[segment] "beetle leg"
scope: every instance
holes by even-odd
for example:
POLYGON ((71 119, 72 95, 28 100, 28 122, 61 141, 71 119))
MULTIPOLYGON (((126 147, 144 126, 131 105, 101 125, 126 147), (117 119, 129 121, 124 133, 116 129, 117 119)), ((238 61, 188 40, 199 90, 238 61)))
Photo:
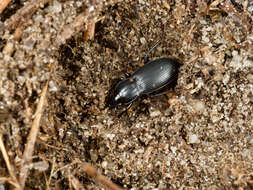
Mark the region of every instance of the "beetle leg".
POLYGON ((144 64, 148 63, 149 61, 149 55, 156 47, 157 49, 157 46, 161 44, 161 40, 158 41, 152 46, 148 52, 144 57, 144 64))
POLYGON ((128 108, 126 108, 117 116, 120 117, 125 113, 126 113, 128 109, 132 106, 132 102, 126 107, 128 108))
POLYGON ((131 76, 129 73, 128 74, 126 70, 123 70, 122 73, 124 73, 125 77, 125 78, 121 77, 120 79, 123 80, 126 78, 128 78, 131 76))
POLYGON ((119 115, 118 113, 118 118, 119 118, 127 111, 126 110, 122 111, 119 115))
POLYGON ((166 94, 170 92, 173 92, 173 90, 166 90, 166 91, 156 94, 152 95, 151 93, 150 96, 150 97, 154 97, 159 96, 166 94))
POLYGON ((171 78, 173 79, 169 81, 167 85, 166 85, 161 89, 165 89, 160 91, 162 92, 156 94, 152 94, 151 92, 150 96, 153 97, 160 96, 166 94, 170 92, 175 92, 174 89, 177 84, 177 80, 178 76, 177 74, 171 78), (169 90, 166 90, 167 89, 169 90))
POLYGON ((125 73, 126 78, 129 78, 131 75, 129 73, 125 73))
POLYGON ((143 58, 144 60, 144 64, 148 63, 149 61, 149 56, 147 55, 143 58))
POLYGON ((127 110, 131 107, 133 102, 132 102, 127 106, 126 110, 127 110))

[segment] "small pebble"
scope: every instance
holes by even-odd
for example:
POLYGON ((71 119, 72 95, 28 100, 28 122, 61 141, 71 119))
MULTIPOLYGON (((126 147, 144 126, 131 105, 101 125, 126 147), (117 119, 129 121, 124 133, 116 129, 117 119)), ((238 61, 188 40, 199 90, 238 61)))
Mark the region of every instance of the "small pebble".
POLYGON ((177 150, 177 147, 173 146, 169 148, 171 149, 171 151, 175 154, 177 150))
POLYGON ((102 163, 102 167, 105 168, 107 168, 108 162, 107 161, 103 161, 102 163))
POLYGON ((140 38, 140 40, 141 44, 145 44, 146 42, 145 38, 144 37, 140 38))
POLYGON ((53 4, 53 9, 55 13, 58 13, 62 11, 62 4, 57 1, 54 1, 53 4))
POLYGON ((197 135, 193 134, 192 133, 189 137, 189 143, 191 144, 195 144, 200 142, 200 141, 197 135))
POLYGON ((33 167, 35 170, 42 171, 46 171, 47 170, 49 166, 48 162, 47 162, 43 160, 44 161, 41 161, 33 163, 33 167))
POLYGON ((253 74, 248 74, 246 78, 247 78, 247 80, 251 83, 253 83, 253 74))
POLYGON ((209 73, 212 77, 215 73, 215 70, 214 69, 210 69, 209 72, 209 73))
POLYGON ((192 104, 192 106, 195 112, 199 112, 200 113, 204 112, 205 108, 205 103, 199 100, 195 100, 192 104))
POLYGON ((98 157, 97 151, 91 150, 90 151, 90 156, 92 161, 95 162, 97 161, 98 157))
POLYGON ((150 117, 156 117, 162 114, 161 113, 159 110, 158 110, 150 110, 150 117))
POLYGON ((33 49, 36 42, 36 40, 32 37, 30 37, 24 41, 24 48, 29 51, 33 49))

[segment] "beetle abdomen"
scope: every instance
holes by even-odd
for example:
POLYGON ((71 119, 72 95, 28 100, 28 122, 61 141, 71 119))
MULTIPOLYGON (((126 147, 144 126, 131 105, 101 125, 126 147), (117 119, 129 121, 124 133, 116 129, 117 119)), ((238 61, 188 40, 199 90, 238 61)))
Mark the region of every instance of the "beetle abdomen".
POLYGON ((140 94, 148 94, 153 92, 165 86, 171 82, 177 75, 179 66, 179 63, 174 59, 166 58, 162 58, 147 63, 142 67, 137 70, 132 76, 132 78, 136 81, 136 85, 140 94))

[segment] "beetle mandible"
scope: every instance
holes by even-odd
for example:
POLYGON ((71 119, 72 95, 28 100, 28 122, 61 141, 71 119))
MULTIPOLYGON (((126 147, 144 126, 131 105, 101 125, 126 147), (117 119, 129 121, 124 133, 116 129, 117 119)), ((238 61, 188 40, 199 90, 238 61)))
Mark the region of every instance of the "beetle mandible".
MULTIPOLYGON (((177 80, 178 73, 180 65, 176 59, 172 58, 161 58, 151 61, 150 62, 148 56, 152 50, 156 48, 162 41, 158 41, 148 52, 144 58, 144 65, 138 69, 129 77, 122 80, 118 83, 116 85, 112 90, 112 92, 109 92, 109 96, 108 103, 110 107, 113 107, 124 104, 124 105, 128 105, 127 110, 131 105, 134 100, 141 95, 149 95, 162 88, 177 80)), ((166 91, 153 96, 158 96, 164 94, 168 92, 168 90, 166 91)))

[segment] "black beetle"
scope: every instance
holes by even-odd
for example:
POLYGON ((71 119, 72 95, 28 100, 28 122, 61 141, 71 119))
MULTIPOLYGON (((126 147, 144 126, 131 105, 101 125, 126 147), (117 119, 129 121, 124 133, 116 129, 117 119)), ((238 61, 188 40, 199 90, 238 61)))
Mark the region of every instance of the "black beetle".
MULTIPOLYGON (((128 109, 132 103, 138 96, 143 95, 149 95, 162 88, 174 82, 177 80, 178 74, 179 69, 180 65, 176 59, 170 58, 162 58, 151 61, 148 61, 148 56, 151 51, 160 44, 159 40, 149 51, 144 58, 144 66, 141 67, 136 71, 128 78, 122 80, 118 83, 110 90, 108 98, 107 103, 110 107, 114 107, 123 104, 128 105, 128 109)), ((168 92, 168 91, 153 95, 158 96, 164 94, 168 92)))

